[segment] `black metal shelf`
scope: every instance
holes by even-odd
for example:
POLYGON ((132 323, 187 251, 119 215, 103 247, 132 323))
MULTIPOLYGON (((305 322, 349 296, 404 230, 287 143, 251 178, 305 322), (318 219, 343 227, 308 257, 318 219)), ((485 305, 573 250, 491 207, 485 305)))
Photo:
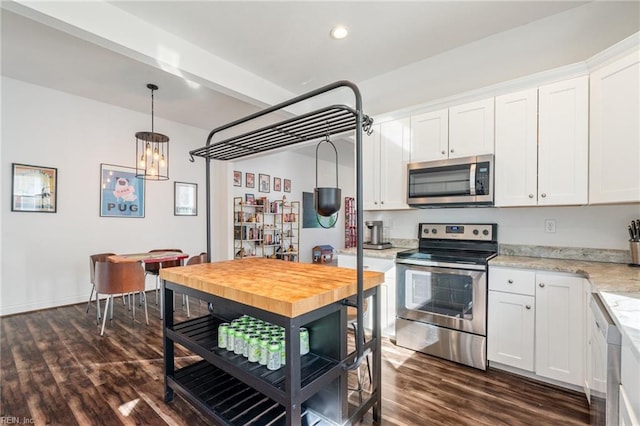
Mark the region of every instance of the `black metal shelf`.
MULTIPOLYGON (((248 132, 190 151, 190 155, 211 159, 222 160, 231 160, 281 148, 299 143, 312 141, 324 137, 352 131, 357 128, 356 111, 344 105, 333 105, 324 108, 248 132)), ((369 116, 363 116, 363 130, 368 131, 373 121, 369 116)))
MULTIPOLYGON (((251 363, 243 356, 218 347, 218 324, 227 321, 212 315, 207 315, 182 322, 166 329, 166 337, 184 346, 217 367, 229 372, 271 398, 281 403, 286 403, 285 386, 286 369, 270 370, 264 366, 257 363, 251 363)), ((310 352, 300 358, 301 395, 303 400, 313 395, 317 389, 339 377, 343 370, 338 361, 329 359, 310 352)))
MULTIPOLYGON (((193 404, 198 406, 218 423, 230 425, 270 425, 277 426, 286 424, 286 411, 284 406, 258 392, 238 379, 205 361, 200 361, 176 371, 174 375, 167 378, 171 386, 181 390, 183 395, 189 399, 193 404)), ((301 425, 306 426, 329 424, 309 410, 304 409, 301 418, 301 425)))

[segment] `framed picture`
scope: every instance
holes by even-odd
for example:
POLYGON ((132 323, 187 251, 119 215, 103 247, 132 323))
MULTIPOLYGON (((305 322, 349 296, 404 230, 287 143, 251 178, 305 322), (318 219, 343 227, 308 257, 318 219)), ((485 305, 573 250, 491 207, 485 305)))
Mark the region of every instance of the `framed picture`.
POLYGON ((57 213, 57 168, 46 167, 12 163, 12 211, 21 212, 36 212, 57 213))
POLYGON ((256 174, 247 172, 246 174, 245 172, 245 186, 248 188, 255 188, 255 175, 256 174))
POLYGON ((255 198, 254 194, 245 193, 245 200, 247 205, 253 205, 255 202, 255 198))
POLYGON ((235 187, 241 187, 242 185, 242 172, 238 171, 234 171, 233 174, 233 182, 235 187))
POLYGON ((259 192, 269 193, 270 191, 270 175, 264 174, 259 174, 259 192))
POLYGON ((135 177, 136 169, 134 168, 126 167, 108 164, 101 164, 101 176, 100 180, 101 184, 100 195, 100 216, 105 217, 118 217, 141 218, 145 217, 145 180, 135 177))
POLYGON ((193 183, 179 182, 175 181, 174 184, 174 216, 197 216, 197 184, 193 183))
POLYGON ((281 178, 277 177, 274 177, 274 182, 273 187, 274 191, 281 191, 281 178))
POLYGON ((290 193, 291 191, 291 180, 289 179, 284 179, 284 192, 290 193))

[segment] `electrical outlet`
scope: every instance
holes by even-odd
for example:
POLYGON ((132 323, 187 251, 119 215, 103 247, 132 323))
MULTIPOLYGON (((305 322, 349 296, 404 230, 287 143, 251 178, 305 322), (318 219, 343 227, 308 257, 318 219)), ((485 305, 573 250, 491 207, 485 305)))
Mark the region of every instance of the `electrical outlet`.
POLYGON ((545 222, 545 232, 548 233, 555 233, 556 231, 556 221, 553 219, 546 219, 545 222))

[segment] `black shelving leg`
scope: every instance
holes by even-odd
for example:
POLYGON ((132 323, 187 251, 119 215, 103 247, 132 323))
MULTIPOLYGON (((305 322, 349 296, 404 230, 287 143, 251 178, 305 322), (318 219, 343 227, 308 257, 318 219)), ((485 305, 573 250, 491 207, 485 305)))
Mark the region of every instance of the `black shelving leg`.
POLYGON ((162 290, 164 298, 163 332, 164 369, 165 402, 167 403, 172 402, 174 398, 174 391, 168 384, 167 377, 175 375, 175 365, 174 361, 175 349, 175 345, 173 341, 167 337, 166 332, 167 328, 173 327, 174 323, 173 310, 174 298, 174 294, 173 290, 167 289, 165 281, 162 279, 162 290))
POLYGON ((375 339, 375 343, 373 361, 373 388, 376 395, 376 401, 373 407, 373 418, 375 422, 381 422, 382 418, 381 413, 382 396, 381 381, 381 329, 380 314, 381 310, 380 287, 378 286, 373 294, 374 302, 374 317, 373 338, 375 339))

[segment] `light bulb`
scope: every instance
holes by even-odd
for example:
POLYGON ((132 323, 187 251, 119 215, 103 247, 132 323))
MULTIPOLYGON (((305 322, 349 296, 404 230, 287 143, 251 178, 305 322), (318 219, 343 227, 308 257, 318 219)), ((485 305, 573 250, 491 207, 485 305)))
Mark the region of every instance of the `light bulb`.
POLYGON ((149 171, 149 174, 152 175, 156 175, 155 162, 152 161, 149 171))
POLYGON ((166 163, 164 155, 163 154, 160 158, 159 163, 159 167, 163 167, 162 168, 166 166, 166 163))
POLYGON ((151 146, 149 142, 147 142, 146 145, 145 149, 146 151, 146 156, 151 155, 151 146))
POLYGON ((142 155, 139 162, 139 168, 140 168, 144 169, 146 164, 145 157, 146 156, 142 155))
POLYGON ((158 148, 156 147, 155 147, 153 152, 153 156, 154 160, 158 160, 159 156, 158 148))

